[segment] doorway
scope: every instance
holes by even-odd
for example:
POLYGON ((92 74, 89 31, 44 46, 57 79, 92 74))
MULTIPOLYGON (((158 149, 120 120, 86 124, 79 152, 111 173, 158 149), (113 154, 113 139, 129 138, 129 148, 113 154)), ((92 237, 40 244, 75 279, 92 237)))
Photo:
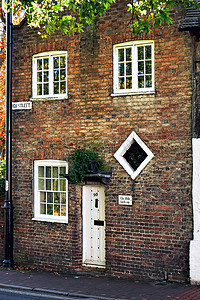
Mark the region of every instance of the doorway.
POLYGON ((97 186, 83 186, 82 212, 83 222, 83 265, 87 266, 96 267, 105 267, 105 188, 102 186, 97 186))

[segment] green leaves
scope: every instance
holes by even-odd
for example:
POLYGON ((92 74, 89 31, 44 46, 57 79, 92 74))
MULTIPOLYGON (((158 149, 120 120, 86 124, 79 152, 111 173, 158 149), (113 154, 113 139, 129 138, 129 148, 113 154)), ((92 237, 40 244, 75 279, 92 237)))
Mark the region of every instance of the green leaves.
MULTIPOLYGON (((98 148, 95 146, 88 147, 85 145, 81 147, 77 145, 70 152, 69 157, 69 161, 70 167, 69 176, 70 182, 75 183, 82 182, 86 174, 90 172, 91 170, 91 164, 94 163, 98 169, 102 169, 103 163, 99 155, 98 148)), ((73 146, 72 142, 69 146, 73 146)))
MULTIPOLYGON (((43 36, 47 36, 59 29, 64 34, 72 35, 83 31, 83 20, 88 24, 91 24, 97 16, 103 16, 115 0, 102 0, 100 1, 94 0, 21 0, 19 1, 13 1, 15 7, 16 6, 21 5, 23 10, 25 11, 28 22, 31 27, 36 27, 40 29, 40 31, 45 30, 43 36)), ((155 0, 134 0, 127 3, 127 10, 131 13, 130 26, 134 34, 141 35, 143 32, 148 33, 154 27, 160 26, 164 23, 171 24, 172 20, 170 11, 172 8, 181 6, 188 7, 193 7, 200 10, 200 1, 184 0, 180 1, 176 0, 167 0, 163 1, 155 0)), ((12 4, 12 0, 9 1, 8 7, 12 4)))

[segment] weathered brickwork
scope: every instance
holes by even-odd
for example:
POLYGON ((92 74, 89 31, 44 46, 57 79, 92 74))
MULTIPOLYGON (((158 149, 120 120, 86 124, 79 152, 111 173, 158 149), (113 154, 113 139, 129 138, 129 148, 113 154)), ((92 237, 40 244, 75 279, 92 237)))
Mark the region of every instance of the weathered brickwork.
POLYGON ((92 31, 88 28, 84 34, 67 37, 57 33, 46 39, 42 39, 35 30, 29 28, 26 24, 14 30, 13 41, 13 101, 29 101, 32 94, 32 55, 41 52, 57 50, 68 50, 68 88, 69 98, 65 100, 33 101, 31 110, 13 111, 13 187, 14 215, 14 259, 16 263, 47 269, 67 271, 82 271, 82 237, 81 186, 69 185, 69 223, 64 224, 33 221, 33 162, 37 159, 66 159, 69 149, 69 143, 81 144, 97 141, 103 146, 106 163, 114 169, 110 182, 106 189, 106 274, 139 278, 163 279, 166 271, 170 280, 180 281, 188 279, 188 244, 192 237, 191 173, 192 169, 191 142, 191 44, 189 34, 178 31, 178 26, 181 15, 175 15, 174 25, 155 29, 147 36, 134 37, 127 26, 130 17, 123 2, 114 3, 105 16, 98 20, 92 31), (138 40, 155 40, 155 79, 156 93, 124 96, 112 96, 113 90, 113 44, 138 40), (154 158, 134 181, 129 176, 112 156, 133 129, 154 154, 154 158), (131 195, 133 199, 133 206, 118 205, 118 195, 131 195))

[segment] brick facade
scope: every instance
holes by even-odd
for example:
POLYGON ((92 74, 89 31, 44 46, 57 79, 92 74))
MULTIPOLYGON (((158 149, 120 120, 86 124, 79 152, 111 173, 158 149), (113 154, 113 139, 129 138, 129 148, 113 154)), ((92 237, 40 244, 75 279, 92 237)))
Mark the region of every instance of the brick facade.
POLYGON ((66 159, 69 151, 69 143, 82 144, 97 141, 103 146, 106 163, 114 169, 110 182, 106 187, 106 265, 105 274, 140 278, 163 279, 166 271, 170 280, 183 281, 188 279, 188 244, 192 237, 192 224, 191 181, 192 163, 191 140, 191 98, 192 94, 191 79, 191 43, 189 34, 177 30, 181 15, 174 13, 175 20, 173 25, 155 29, 147 36, 134 37, 127 26, 130 17, 123 2, 117 2, 95 25, 92 32, 89 28, 83 34, 72 37, 63 36, 57 33, 43 40, 35 30, 29 28, 26 24, 14 30, 13 39, 13 101, 29 101, 32 94, 32 55, 41 52, 57 50, 68 50, 68 88, 69 98, 65 100, 33 101, 31 110, 13 110, 13 187, 14 215, 14 262, 47 270, 82 271, 82 242, 81 185, 69 185, 69 223, 64 224, 33 221, 33 162, 37 159, 66 159), (113 97, 113 44, 144 39, 155 41, 155 79, 156 93, 113 97), (133 182, 129 176, 113 156, 115 152, 133 130, 137 133, 154 154, 154 158, 133 182), (133 206, 118 205, 118 195, 131 195, 133 199, 133 206))

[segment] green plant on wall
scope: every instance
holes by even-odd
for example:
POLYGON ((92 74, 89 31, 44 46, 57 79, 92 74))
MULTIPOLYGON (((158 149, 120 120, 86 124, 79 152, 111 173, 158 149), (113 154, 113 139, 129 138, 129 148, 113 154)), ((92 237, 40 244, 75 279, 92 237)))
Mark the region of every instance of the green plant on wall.
POLYGON ((4 195, 5 193, 5 182, 6 166, 6 162, 3 158, 3 160, 0 160, 0 196, 4 195))
POLYGON ((86 144, 82 146, 76 145, 74 147, 73 143, 69 143, 70 147, 72 147, 69 154, 69 173, 68 177, 71 183, 78 183, 82 182, 86 174, 95 172, 95 171, 103 169, 104 166, 102 156, 101 158, 99 147, 96 146, 92 144, 93 145, 87 146, 86 144))

